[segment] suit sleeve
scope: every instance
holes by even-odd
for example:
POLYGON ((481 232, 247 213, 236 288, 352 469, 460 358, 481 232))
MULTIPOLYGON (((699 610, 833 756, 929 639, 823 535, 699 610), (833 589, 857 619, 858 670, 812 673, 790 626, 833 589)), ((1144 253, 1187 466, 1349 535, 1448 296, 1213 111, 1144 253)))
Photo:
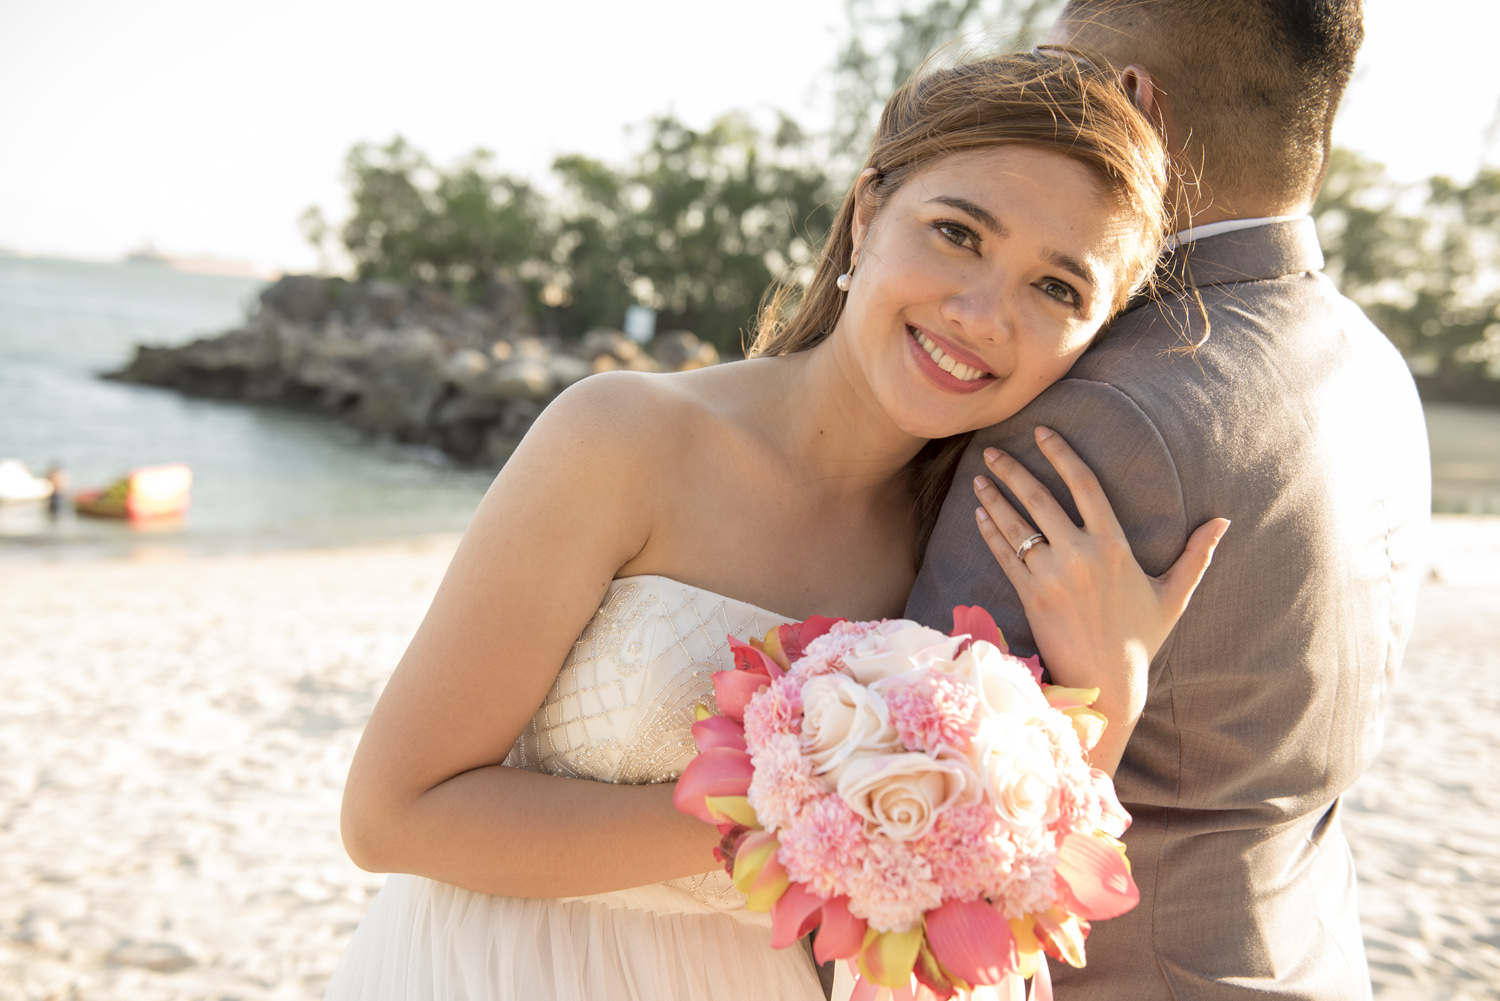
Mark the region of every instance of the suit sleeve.
MULTIPOLYGON (((1033 636, 1016 593, 979 534, 973 513, 978 504, 971 484, 977 474, 987 474, 982 452, 995 446, 1013 455, 1049 489, 1076 523, 1081 521, 1068 490, 1035 445, 1034 428, 1042 424, 1062 435, 1099 478, 1143 570, 1155 576, 1165 572, 1180 553, 1187 539, 1186 512, 1177 466, 1155 424, 1125 392, 1105 383, 1067 378, 1055 384, 1014 417, 977 433, 959 463, 906 608, 906 617, 946 631, 952 627, 952 609, 957 605, 980 605, 992 614, 1014 651, 1027 655, 1035 653, 1033 636)), ((1008 499, 1025 515, 1026 511, 1007 492, 1008 499)))

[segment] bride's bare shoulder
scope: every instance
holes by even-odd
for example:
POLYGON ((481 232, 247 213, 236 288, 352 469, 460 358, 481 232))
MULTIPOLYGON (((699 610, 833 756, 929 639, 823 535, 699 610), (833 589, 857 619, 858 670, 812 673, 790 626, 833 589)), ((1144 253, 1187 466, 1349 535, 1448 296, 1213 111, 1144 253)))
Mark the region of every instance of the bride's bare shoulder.
POLYGON ((617 458, 643 459, 677 455, 695 439, 733 425, 731 414, 742 401, 734 397, 753 391, 753 381, 742 378, 744 362, 705 370, 665 375, 627 372, 600 373, 578 382, 553 400, 527 437, 546 438, 549 448, 571 451, 576 447, 592 452, 601 448, 613 449, 617 458))

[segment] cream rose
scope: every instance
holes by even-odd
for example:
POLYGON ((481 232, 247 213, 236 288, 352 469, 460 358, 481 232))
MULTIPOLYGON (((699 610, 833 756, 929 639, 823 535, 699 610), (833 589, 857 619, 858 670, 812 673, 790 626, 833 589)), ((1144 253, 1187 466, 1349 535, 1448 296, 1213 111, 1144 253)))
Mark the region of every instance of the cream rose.
POLYGON ((1059 815, 1059 776, 1051 744, 1046 734, 1012 716, 994 716, 982 722, 975 740, 975 764, 997 811, 1013 830, 1022 832, 1052 823, 1059 815))
POLYGON ((935 664, 938 669, 967 681, 979 694, 984 714, 1013 714, 1024 720, 1039 716, 1051 708, 1029 669, 1019 661, 1004 654, 996 647, 986 641, 978 641, 949 664, 935 664))
POLYGON ((863 817, 869 834, 884 834, 896 840, 912 840, 926 834, 938 813, 952 803, 969 798, 979 790, 979 779, 967 763, 957 758, 937 759, 922 753, 907 753, 857 756, 844 768, 836 790, 849 806, 863 817))
POLYGON ((900 748, 899 734, 891 723, 887 706, 881 696, 842 674, 832 674, 812 678, 802 688, 803 713, 801 747, 811 764, 813 774, 821 776, 830 791, 835 787, 842 768, 855 753, 883 753, 900 748))
POLYGON ((938 631, 908 620, 886 620, 844 656, 845 669, 860 683, 868 685, 909 672, 935 660, 951 660, 963 638, 952 638, 938 631))

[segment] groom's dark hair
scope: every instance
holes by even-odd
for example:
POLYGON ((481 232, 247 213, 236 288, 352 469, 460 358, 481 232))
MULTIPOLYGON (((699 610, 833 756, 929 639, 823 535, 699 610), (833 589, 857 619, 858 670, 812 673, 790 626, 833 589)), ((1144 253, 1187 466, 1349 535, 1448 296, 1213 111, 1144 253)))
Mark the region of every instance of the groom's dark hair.
POLYGON ((1363 37, 1362 0, 1069 0, 1059 18, 1078 48, 1101 56, 1118 69, 1135 62, 1145 67, 1170 99, 1177 127, 1188 134, 1169 137, 1174 148, 1185 153, 1187 171, 1199 175, 1210 190, 1232 198, 1235 193, 1272 194, 1294 201, 1315 196, 1326 169, 1331 127, 1363 37))

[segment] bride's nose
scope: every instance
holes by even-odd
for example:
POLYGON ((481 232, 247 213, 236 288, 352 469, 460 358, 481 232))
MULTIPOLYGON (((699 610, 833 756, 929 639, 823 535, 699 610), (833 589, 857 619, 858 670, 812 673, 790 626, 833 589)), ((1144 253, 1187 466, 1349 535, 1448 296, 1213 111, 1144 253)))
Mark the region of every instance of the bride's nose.
POLYGON ((1009 298, 999 283, 977 283, 955 292, 944 300, 941 312, 946 321, 964 332, 978 344, 983 342, 1002 343, 1010 338, 1013 325, 1009 305, 1009 298))

